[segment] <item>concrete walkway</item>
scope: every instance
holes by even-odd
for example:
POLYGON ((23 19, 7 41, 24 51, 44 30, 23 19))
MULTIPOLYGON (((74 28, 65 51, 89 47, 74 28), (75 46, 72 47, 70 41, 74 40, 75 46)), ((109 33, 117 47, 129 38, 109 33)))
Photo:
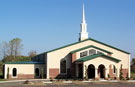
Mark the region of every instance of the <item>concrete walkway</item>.
POLYGON ((51 81, 48 79, 27 79, 23 80, 10 80, 4 81, 0 81, 0 83, 4 83, 17 82, 23 82, 27 80, 30 81, 51 81))

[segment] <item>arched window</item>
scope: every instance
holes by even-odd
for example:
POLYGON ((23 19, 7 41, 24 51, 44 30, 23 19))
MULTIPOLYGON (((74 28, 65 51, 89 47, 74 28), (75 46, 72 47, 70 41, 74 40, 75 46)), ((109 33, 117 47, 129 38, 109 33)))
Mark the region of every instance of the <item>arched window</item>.
POLYGON ((113 67, 113 73, 116 73, 116 68, 114 64, 113 67))
POLYGON ((12 73, 13 73, 13 77, 16 77, 17 75, 17 69, 15 68, 13 68, 12 73))
POLYGON ((35 71, 35 76, 39 76, 40 75, 39 72, 39 68, 36 68, 35 71))
POLYGON ((62 59, 60 63, 60 72, 62 73, 66 73, 66 60, 64 59, 62 59))

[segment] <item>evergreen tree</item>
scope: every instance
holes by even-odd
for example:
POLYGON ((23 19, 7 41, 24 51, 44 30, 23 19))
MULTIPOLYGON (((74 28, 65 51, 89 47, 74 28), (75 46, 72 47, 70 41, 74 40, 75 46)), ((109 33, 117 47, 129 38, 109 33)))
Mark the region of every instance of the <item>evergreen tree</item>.
POLYGON ((85 80, 88 80, 88 70, 86 64, 85 67, 85 80))
POLYGON ((122 65, 121 63, 120 72, 120 80, 123 80, 124 79, 122 69, 122 65))

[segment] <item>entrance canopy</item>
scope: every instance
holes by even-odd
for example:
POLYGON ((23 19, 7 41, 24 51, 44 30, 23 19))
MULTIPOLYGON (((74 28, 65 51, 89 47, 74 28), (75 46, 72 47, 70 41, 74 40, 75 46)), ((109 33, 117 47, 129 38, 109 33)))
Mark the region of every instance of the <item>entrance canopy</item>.
POLYGON ((98 53, 100 54, 96 54, 89 56, 87 56, 77 59, 76 62, 84 62, 98 57, 102 57, 101 56, 113 61, 118 62, 122 61, 118 59, 104 54, 102 53, 98 53))

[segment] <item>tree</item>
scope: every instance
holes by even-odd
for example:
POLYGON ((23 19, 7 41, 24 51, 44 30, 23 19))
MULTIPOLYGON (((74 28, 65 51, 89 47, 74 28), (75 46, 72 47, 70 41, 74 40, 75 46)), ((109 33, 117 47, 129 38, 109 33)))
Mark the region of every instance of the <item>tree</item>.
POLYGON ((9 68, 8 66, 7 73, 7 79, 9 79, 9 68))
POLYGON ((135 58, 133 58, 131 62, 131 71, 135 73, 135 58))
POLYGON ((3 70, 3 64, 1 60, 0 62, 0 72, 4 71, 3 70))
POLYGON ((31 57, 36 56, 36 54, 37 54, 35 50, 31 50, 28 54, 30 58, 31 57))
POLYGON ((0 49, 1 49, 1 53, 3 56, 4 59, 8 54, 9 48, 8 49, 9 45, 7 42, 2 42, 0 49))
POLYGON ((20 55, 21 53, 21 52, 23 45, 21 43, 21 39, 17 38, 15 38, 10 41, 9 42, 9 46, 10 56, 13 57, 14 56, 15 57, 20 55))
POLYGON ((122 65, 121 63, 120 72, 120 80, 124 80, 122 69, 122 65))
POLYGON ((85 66, 85 80, 88 80, 88 69, 86 65, 85 66))
POLYGON ((1 52, 3 56, 3 60, 1 60, 5 62, 8 61, 12 61, 16 60, 17 57, 21 55, 21 51, 23 46, 21 43, 21 39, 17 38, 15 38, 13 39, 8 42, 3 42, 1 45, 1 52))

